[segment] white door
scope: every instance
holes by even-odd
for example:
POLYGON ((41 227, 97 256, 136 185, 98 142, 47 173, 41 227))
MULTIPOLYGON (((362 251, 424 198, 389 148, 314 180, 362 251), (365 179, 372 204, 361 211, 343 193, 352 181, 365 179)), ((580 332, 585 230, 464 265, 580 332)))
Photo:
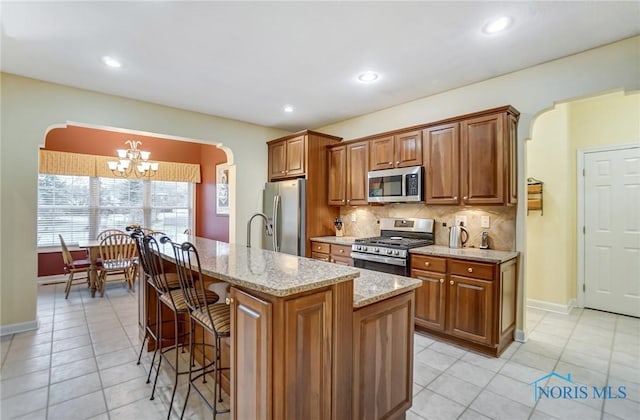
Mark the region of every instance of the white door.
POLYGON ((640 147, 589 153, 584 154, 585 177, 584 181, 585 259, 585 307, 640 317, 640 147))

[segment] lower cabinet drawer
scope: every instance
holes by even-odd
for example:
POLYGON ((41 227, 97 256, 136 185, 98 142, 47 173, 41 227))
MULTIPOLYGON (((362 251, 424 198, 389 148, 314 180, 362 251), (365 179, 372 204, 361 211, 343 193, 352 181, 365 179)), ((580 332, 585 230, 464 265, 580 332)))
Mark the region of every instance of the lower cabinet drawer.
POLYGON ((414 269, 430 271, 441 272, 446 272, 447 264, 447 260, 444 258, 413 254, 411 256, 411 268, 414 269))
POLYGON ((496 266, 493 264, 487 264, 475 262, 459 260, 450 260, 450 272, 452 275, 456 275, 489 280, 494 280, 494 270, 496 266))
POLYGON ((329 254, 322 253, 316 252, 312 252, 312 256, 311 254, 312 259, 316 259, 329 262, 330 261, 329 254))
POLYGON ((312 242, 312 252, 316 252, 329 254, 330 252, 330 244, 326 243, 316 242, 312 242))
POLYGON ((332 256, 343 257, 350 257, 351 250, 351 246, 345 245, 339 245, 331 244, 330 248, 331 252, 330 252, 332 256))

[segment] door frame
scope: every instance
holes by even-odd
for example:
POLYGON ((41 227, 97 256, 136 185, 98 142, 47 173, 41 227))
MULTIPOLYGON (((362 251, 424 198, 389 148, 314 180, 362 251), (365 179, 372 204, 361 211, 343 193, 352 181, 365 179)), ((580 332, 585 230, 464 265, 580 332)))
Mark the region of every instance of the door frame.
POLYGON ((613 151, 640 148, 638 141, 635 142, 604 146, 581 148, 577 150, 576 172, 577 184, 577 205, 576 209, 577 213, 576 221, 577 261, 577 274, 576 278, 577 300, 577 307, 585 308, 585 294, 584 290, 585 280, 585 232, 584 228, 585 218, 585 186, 584 171, 585 167, 584 163, 586 154, 613 151))

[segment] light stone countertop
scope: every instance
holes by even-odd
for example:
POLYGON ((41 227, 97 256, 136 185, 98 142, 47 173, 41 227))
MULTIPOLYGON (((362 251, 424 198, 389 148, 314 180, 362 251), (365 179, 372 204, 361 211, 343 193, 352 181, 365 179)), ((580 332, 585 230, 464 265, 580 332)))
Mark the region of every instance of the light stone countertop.
POLYGON ((429 246, 421 247, 410 249, 410 254, 429 255, 450 258, 455 258, 482 262, 497 263, 503 263, 519 256, 519 252, 515 251, 501 251, 488 249, 470 248, 450 248, 446 246, 436 245, 431 245, 429 246))
POLYGON ((356 239, 360 237, 350 236, 345 236, 341 237, 333 236, 323 236, 321 237, 314 237, 310 238, 311 241, 341 245, 352 245, 356 239))
POLYGON ((378 272, 364 269, 356 268, 360 273, 360 277, 354 280, 354 308, 360 308, 371 304, 412 290, 421 286, 423 281, 407 277, 378 272))
MULTIPOLYGON (((360 275, 359 271, 354 268, 257 248, 248 248, 243 245, 232 244, 198 237, 179 235, 175 240, 182 241, 189 240, 195 245, 199 254, 203 273, 231 284, 279 297, 291 295, 354 279, 360 275)), ((160 245, 161 253, 169 260, 175 263, 175 257, 172 249, 169 244, 160 245)))

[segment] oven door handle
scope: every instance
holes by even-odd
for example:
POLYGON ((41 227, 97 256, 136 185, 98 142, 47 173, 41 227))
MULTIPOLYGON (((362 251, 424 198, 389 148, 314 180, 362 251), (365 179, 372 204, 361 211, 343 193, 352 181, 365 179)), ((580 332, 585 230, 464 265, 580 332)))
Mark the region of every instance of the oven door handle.
POLYGON ((389 257, 382 256, 378 255, 364 254, 365 253, 351 252, 351 258, 356 259, 381 263, 405 267, 407 263, 406 259, 389 257))

